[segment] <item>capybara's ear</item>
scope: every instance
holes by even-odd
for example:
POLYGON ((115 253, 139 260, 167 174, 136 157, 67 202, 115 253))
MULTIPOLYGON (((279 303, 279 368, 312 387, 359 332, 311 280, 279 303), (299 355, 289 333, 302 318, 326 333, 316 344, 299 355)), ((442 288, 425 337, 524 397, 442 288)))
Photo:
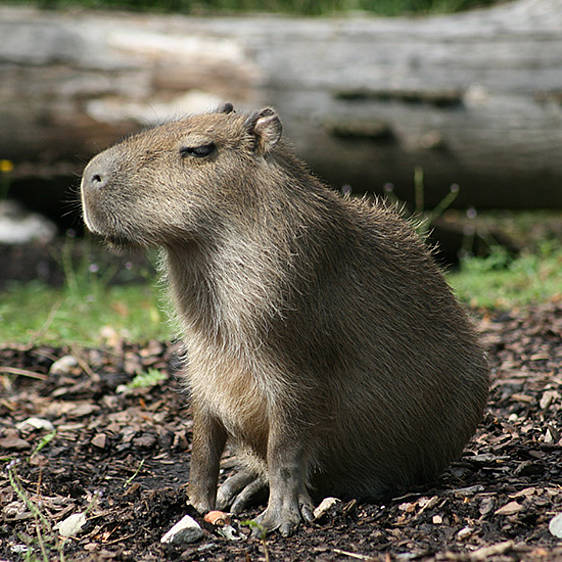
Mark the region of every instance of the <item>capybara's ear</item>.
POLYGON ((224 104, 219 105, 215 111, 217 113, 224 113, 228 114, 234 112, 234 108, 232 103, 228 102, 222 103, 224 104))
POLYGON ((282 134, 282 125, 278 115, 274 109, 270 107, 266 107, 250 115, 246 121, 246 125, 251 133, 255 138, 255 143, 254 148, 256 153, 264 155, 271 151, 275 145, 279 142, 282 134))

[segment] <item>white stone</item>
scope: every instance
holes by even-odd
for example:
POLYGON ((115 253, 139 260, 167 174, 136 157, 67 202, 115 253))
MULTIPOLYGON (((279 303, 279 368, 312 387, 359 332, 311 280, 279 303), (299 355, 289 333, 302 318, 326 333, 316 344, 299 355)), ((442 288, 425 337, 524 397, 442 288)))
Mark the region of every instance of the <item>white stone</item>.
POLYGON ((226 525, 217 527, 216 530, 219 534, 229 540, 234 541, 242 540, 243 536, 231 525, 226 525))
POLYGON ((562 513, 561 513, 552 518, 549 524, 549 530, 551 534, 558 538, 562 538, 562 513))
POLYGON ((53 363, 50 368, 49 371, 50 374, 61 375, 65 375, 69 373, 72 368, 78 365, 77 360, 73 356, 69 355, 65 355, 53 363))
POLYGON ((68 537, 75 536, 79 533, 86 522, 86 517, 84 513, 80 512, 71 515, 56 525, 54 529, 58 530, 60 535, 64 537, 68 537))
POLYGON ((19 422, 16 426, 18 430, 27 429, 28 426, 35 429, 42 429, 48 431, 54 431, 54 426, 49 420, 35 417, 31 417, 19 422))
POLYGON ((161 541, 163 543, 173 544, 178 545, 190 543, 197 541, 203 536, 203 531, 198 523, 188 515, 185 515, 181 520, 176 523, 173 527, 162 536, 161 541))
POLYGON ((321 517, 332 507, 336 504, 341 501, 337 498, 333 497, 325 497, 321 502, 314 510, 313 514, 315 519, 319 519, 321 517))
POLYGON ((473 532, 473 528, 467 526, 467 527, 462 528, 457 534, 457 538, 460 540, 464 540, 470 536, 471 536, 473 532))
POLYGON ((11 552, 15 553, 16 554, 25 554, 29 552, 30 548, 29 546, 22 544, 17 544, 10 547, 11 552))

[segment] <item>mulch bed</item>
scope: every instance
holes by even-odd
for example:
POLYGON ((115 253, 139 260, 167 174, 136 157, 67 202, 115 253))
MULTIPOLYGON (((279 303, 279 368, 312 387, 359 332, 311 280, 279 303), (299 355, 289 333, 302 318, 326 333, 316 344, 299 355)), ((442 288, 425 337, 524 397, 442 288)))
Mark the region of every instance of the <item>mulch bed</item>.
MULTIPOLYGON (((239 524, 246 518, 234 518, 232 525, 244 535, 244 540, 229 541, 185 504, 192 425, 188 396, 173 374, 178 367, 177 346, 152 341, 143 347, 116 340, 104 349, 85 349, 9 346, 0 349, 0 555, 0 561, 24 559, 22 551, 32 543, 36 557, 42 559, 37 546, 37 519, 31 501, 52 525, 78 512, 86 512, 86 522, 77 538, 69 538, 64 546, 65 560, 265 560, 297 560, 301 561, 354 560, 562 560, 562 540, 548 526, 562 510, 562 302, 552 302, 520 311, 476 316, 492 367, 492 387, 486 416, 464 454, 433 484, 382 504, 339 502, 313 524, 302 526, 296 535, 285 539, 274 533, 264 541, 248 536, 249 529, 239 524), (202 524, 204 537, 191 545, 173 546, 160 544, 161 536, 187 512, 202 524), (136 372, 159 369, 171 375, 152 387, 123 390, 136 372), (22 421, 34 416, 55 426, 36 429, 22 421), (27 497, 27 504, 10 484, 8 466, 27 497), (50 373, 53 362, 69 354, 78 361, 60 365, 50 373)), ((58 532, 42 529, 50 559, 57 559, 58 532)), ((229 473, 232 459, 224 459, 224 474, 229 473)))

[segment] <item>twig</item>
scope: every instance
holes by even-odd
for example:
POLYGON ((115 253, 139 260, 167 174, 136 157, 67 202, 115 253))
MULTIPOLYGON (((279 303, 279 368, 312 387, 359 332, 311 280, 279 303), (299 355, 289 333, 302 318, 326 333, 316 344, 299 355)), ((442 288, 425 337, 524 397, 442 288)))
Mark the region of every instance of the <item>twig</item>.
POLYGON ((72 354, 75 358, 78 364, 82 369, 90 378, 92 381, 96 382, 100 381, 100 376, 93 371, 90 367, 86 360, 81 356, 81 352, 74 345, 72 348, 72 354))
POLYGON ((512 550, 515 544, 513 540, 511 540, 480 548, 470 553, 463 552, 461 553, 449 552, 451 551, 445 553, 446 559, 451 561, 468 562, 483 562, 496 555, 500 555, 512 550))
POLYGON ((478 562, 487 560, 491 556, 502 554, 512 549, 514 545, 514 540, 509 540, 486 547, 483 547, 469 554, 469 560, 471 561, 478 562))
POLYGON ((115 544, 119 542, 121 542, 135 536, 135 533, 131 533, 129 534, 118 538, 111 541, 105 542, 104 540, 103 544, 106 545, 110 545, 115 544))
POLYGON ((25 376, 36 379, 41 380, 47 380, 48 375, 37 373, 26 369, 22 369, 8 366, 0 366, 0 373, 5 374, 11 374, 25 376))
POLYGON ((362 560, 372 561, 377 560, 371 556, 346 551, 335 548, 333 553, 339 554, 350 557, 355 559, 362 560))

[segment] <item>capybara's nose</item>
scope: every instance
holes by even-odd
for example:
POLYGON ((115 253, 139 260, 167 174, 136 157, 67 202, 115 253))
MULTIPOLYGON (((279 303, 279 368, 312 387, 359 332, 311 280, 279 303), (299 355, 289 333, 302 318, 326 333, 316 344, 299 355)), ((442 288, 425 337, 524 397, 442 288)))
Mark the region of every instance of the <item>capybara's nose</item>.
POLYGON ((87 189, 96 190, 100 190, 107 187, 111 183, 111 178, 114 173, 118 156, 113 148, 111 148, 99 154, 90 161, 83 173, 83 187, 87 189))

